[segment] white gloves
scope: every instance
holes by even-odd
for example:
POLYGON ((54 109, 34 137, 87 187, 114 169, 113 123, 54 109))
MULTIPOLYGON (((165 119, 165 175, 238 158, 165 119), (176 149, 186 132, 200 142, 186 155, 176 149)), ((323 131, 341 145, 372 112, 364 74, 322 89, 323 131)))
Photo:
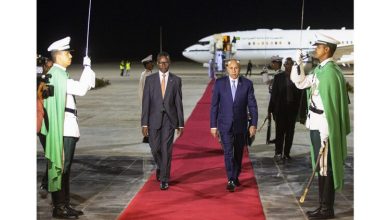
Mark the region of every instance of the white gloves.
POLYGON ((292 69, 290 76, 291 81, 295 83, 298 83, 303 81, 305 77, 305 75, 303 63, 303 55, 301 50, 299 48, 296 53, 295 60, 296 61, 293 66, 292 69))
POLYGON ((83 66, 91 66, 91 61, 89 57, 87 56, 86 55, 83 59, 83 66))
POLYGON ((301 49, 298 49, 296 52, 295 58, 295 62, 299 65, 303 62, 303 54, 301 49))
POLYGON ((80 78, 80 82, 84 83, 84 84, 88 85, 88 89, 94 88, 95 86, 95 73, 91 68, 90 66, 85 66, 81 76, 80 78))

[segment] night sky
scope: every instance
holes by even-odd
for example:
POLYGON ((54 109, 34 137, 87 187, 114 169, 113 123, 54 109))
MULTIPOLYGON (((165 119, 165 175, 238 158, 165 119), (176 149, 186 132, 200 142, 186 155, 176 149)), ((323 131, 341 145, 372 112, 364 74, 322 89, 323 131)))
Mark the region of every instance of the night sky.
MULTIPOLYGON (((114 0, 110 1, 104 0, 92 0, 92 5, 89 50, 89 54, 93 61, 97 62, 110 61, 116 61, 122 58, 127 58, 131 60, 140 60, 149 54, 156 55, 159 51, 160 25, 163 31, 163 50, 169 52, 173 60, 187 60, 180 54, 184 49, 206 36, 216 33, 243 30, 254 30, 260 28, 300 29, 302 0, 284 0, 227 0, 223 1, 201 0, 195 1, 173 0, 162 1, 152 0, 146 1, 114 0)), ((37 52, 47 56, 47 47, 54 41, 69 35, 72 39, 71 45, 74 49, 74 61, 78 62, 85 53, 88 11, 89 0, 37 0, 37 52)), ((354 0, 305 0, 304 28, 311 25, 311 29, 325 29, 345 27, 349 29, 354 28, 354 0)))

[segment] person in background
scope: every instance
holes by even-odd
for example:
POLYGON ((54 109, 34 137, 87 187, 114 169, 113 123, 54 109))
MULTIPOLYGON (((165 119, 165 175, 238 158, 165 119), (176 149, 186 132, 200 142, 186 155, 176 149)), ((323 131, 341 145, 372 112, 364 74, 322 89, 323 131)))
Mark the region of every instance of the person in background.
POLYGON ((252 69, 252 64, 250 59, 247 65, 247 70, 245 76, 247 76, 249 72, 249 77, 250 75, 251 77, 252 69))
POLYGON ((301 96, 302 90, 299 90, 291 80, 290 77, 291 70, 294 62, 290 57, 286 58, 284 65, 285 70, 275 75, 273 82, 272 89, 271 97, 268 108, 268 117, 271 117, 271 113, 275 121, 276 129, 275 150, 275 154, 274 158, 277 163, 283 160, 291 160, 290 153, 292 145, 294 136, 295 124, 297 119, 298 111, 300 106, 301 96))
POLYGON ((125 71, 124 75, 127 76, 129 76, 130 75, 131 63, 129 60, 126 60, 125 63, 125 71))
MULTIPOLYGON (((141 61, 145 68, 143 72, 141 73, 140 78, 138 91, 140 103, 140 106, 142 106, 142 103, 143 93, 146 77, 152 74, 153 66, 153 59, 152 55, 149 55, 141 61)), ((143 139, 143 143, 149 143, 148 136, 144 136, 143 139)))
MULTIPOLYGON (((43 152, 45 152, 45 148, 46 136, 40 133, 43 121, 44 122, 48 123, 47 118, 47 114, 45 114, 44 104, 44 99, 48 97, 50 94, 49 88, 46 84, 47 78, 48 78, 46 74, 53 65, 53 61, 45 57, 38 57, 39 68, 36 69, 38 70, 37 74, 37 135, 43 148, 43 152)), ((39 191, 41 198, 46 198, 48 193, 48 165, 46 161, 45 171, 42 178, 40 187, 39 191)))
MULTIPOLYGON (((271 70, 275 71, 275 75, 280 73, 284 71, 281 70, 283 57, 279 57, 278 55, 276 56, 272 56, 271 58, 271 62, 268 66, 271 70)), ((262 75, 263 77, 263 82, 268 85, 269 99, 270 100, 271 98, 273 81, 274 79, 274 75, 270 75, 267 71, 262 75)), ((269 143, 275 143, 276 139, 277 138, 270 140, 269 143)), ((270 115, 268 115, 269 120, 271 120, 270 115)))
POLYGON ((122 59, 119 66, 120 68, 120 76, 123 76, 124 75, 125 65, 125 61, 123 60, 122 59))

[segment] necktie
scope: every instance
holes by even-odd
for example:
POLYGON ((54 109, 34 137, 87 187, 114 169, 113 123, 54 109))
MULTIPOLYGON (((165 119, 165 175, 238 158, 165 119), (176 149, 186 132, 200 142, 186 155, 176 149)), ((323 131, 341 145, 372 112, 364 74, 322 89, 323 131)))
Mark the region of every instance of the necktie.
POLYGON ((232 80, 232 88, 231 89, 233 101, 234 101, 236 90, 235 80, 232 80))
POLYGON ((163 77, 161 82, 161 86, 162 96, 164 99, 165 91, 165 73, 163 73, 162 77, 163 77))

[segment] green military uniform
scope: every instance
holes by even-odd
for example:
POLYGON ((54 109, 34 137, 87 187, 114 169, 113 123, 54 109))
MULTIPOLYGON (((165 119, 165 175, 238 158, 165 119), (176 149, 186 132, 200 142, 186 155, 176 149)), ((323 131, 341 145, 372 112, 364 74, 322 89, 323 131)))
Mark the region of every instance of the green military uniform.
MULTIPOLYGON (((338 190, 342 189, 344 181, 344 163, 347 156, 347 146, 346 137, 350 132, 350 125, 348 105, 348 98, 346 88, 346 82, 340 69, 333 61, 329 61, 322 67, 317 66, 314 71, 314 73, 320 82, 318 88, 324 107, 325 114, 329 129, 329 143, 331 163, 331 167, 333 174, 334 188, 338 190)), ((313 169, 315 165, 316 159, 314 155, 314 150, 312 145, 311 149, 313 169)), ((311 103, 309 99, 307 103, 311 103)))
POLYGON ((48 191, 52 192, 61 190, 61 179, 63 168, 63 139, 64 119, 66 92, 66 86, 68 75, 65 71, 55 65, 47 72, 53 76, 50 79, 50 84, 54 86, 54 96, 48 98, 44 100, 44 106, 47 111, 48 116, 49 120, 49 125, 47 129, 44 122, 42 124, 41 133, 46 136, 46 142, 45 157, 49 160, 48 181, 48 191))
POLYGON ((335 190, 341 190, 344 183, 344 164, 347 157, 347 144, 346 137, 350 132, 350 124, 348 104, 348 97, 345 80, 340 68, 335 63, 331 57, 340 42, 328 36, 318 33, 316 43, 312 46, 316 46, 315 57, 321 61, 320 65, 315 68, 312 74, 305 77, 302 62, 302 56, 301 51, 298 51, 296 61, 300 64, 298 68, 293 68, 291 75, 291 80, 295 83, 298 88, 302 89, 310 87, 310 91, 308 95, 308 101, 309 111, 306 125, 310 130, 311 144, 311 156, 313 169, 318 169, 315 166, 318 158, 319 162, 318 189, 320 206, 316 210, 307 212, 309 219, 328 219, 334 217, 334 210, 335 190), (320 152, 323 152, 319 157, 320 152))

